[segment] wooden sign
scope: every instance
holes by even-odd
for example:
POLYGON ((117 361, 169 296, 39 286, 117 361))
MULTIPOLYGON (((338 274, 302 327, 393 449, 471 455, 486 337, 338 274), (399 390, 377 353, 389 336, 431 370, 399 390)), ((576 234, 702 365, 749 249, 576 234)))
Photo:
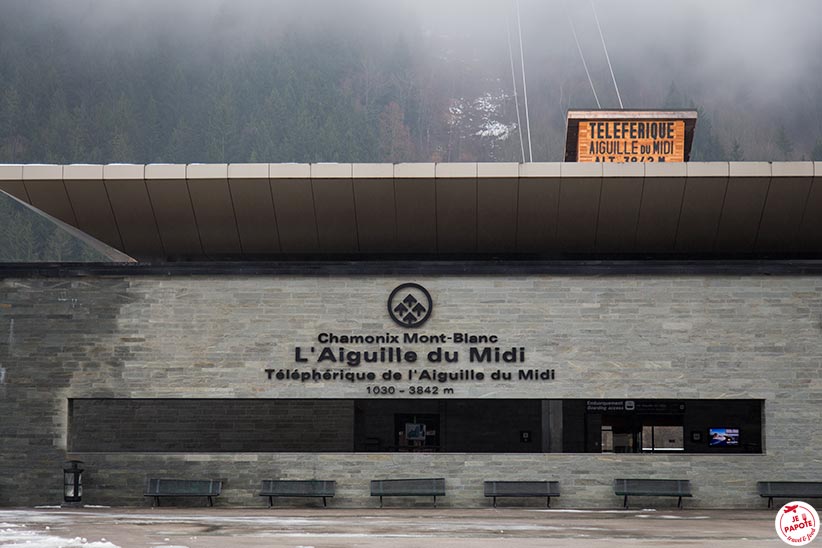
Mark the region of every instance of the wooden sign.
POLYGON ((566 140, 566 161, 587 162, 614 162, 618 163, 637 162, 657 163, 662 162, 683 162, 689 159, 694 126, 696 121, 696 113, 691 111, 570 111, 569 115, 568 134, 566 140))
POLYGON ((577 151, 579 162, 684 162, 685 125, 683 120, 670 121, 650 120, 618 121, 614 120, 597 120, 580 122, 577 151))

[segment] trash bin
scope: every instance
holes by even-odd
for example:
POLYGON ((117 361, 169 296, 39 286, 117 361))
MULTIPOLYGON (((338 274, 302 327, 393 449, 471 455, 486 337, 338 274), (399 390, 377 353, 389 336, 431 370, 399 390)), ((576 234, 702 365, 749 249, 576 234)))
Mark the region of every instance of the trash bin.
POLYGON ((82 500, 82 478, 83 470, 82 466, 83 462, 76 460, 65 461, 63 466, 64 478, 64 487, 63 491, 64 497, 64 502, 69 503, 80 503, 82 500))

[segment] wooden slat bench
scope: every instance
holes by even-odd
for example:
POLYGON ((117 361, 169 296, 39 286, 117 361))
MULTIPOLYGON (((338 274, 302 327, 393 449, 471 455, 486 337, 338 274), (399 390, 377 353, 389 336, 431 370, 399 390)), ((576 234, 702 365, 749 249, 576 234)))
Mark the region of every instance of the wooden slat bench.
POLYGON ((321 497, 323 502, 323 507, 327 506, 326 499, 335 495, 335 481, 319 480, 263 480, 261 484, 259 496, 268 497, 268 504, 270 509, 273 505, 273 497, 321 497))
POLYGON ((434 508, 437 504, 436 497, 445 495, 445 478, 426 478, 424 479, 398 479, 376 480, 371 480, 371 496, 379 496, 380 500, 380 507, 383 507, 383 496, 432 496, 434 501, 434 508))
POLYGON ((756 483, 759 496, 768 498, 768 508, 772 508, 774 498, 784 498, 792 500, 796 499, 801 500, 807 498, 822 498, 822 482, 798 481, 761 481, 756 483))
POLYGON ((624 496, 624 501, 623 508, 628 509, 628 496, 673 496, 678 497, 677 507, 682 509, 682 497, 692 497, 690 481, 686 480, 656 479, 614 479, 614 493, 619 496, 624 496))
POLYGON ((545 497, 547 500, 547 507, 550 508, 550 501, 551 497, 560 497, 559 481, 484 481, 484 493, 485 497, 493 497, 493 507, 496 507, 496 497, 545 497))
POLYGON ((160 497, 197 497, 202 496, 207 497, 209 506, 213 506, 213 497, 219 496, 221 492, 222 482, 218 480, 196 480, 174 479, 148 479, 146 489, 144 496, 149 496, 154 498, 153 506, 160 506, 160 497))

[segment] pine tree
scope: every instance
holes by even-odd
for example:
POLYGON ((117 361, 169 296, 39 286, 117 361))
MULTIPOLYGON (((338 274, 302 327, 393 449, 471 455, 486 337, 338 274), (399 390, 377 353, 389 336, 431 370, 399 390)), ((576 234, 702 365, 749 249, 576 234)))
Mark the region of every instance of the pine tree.
POLYGON ((696 127, 692 149, 691 160, 696 161, 721 161, 726 159, 727 157, 720 141, 714 131, 711 118, 702 107, 697 107, 698 117, 698 122, 696 127))
POLYGON ((789 160, 792 156, 794 147, 792 142, 786 134, 784 126, 779 126, 775 139, 775 145, 782 156, 781 160, 789 160))
POLYGON ((738 140, 734 139, 731 152, 730 151, 729 160, 732 161, 744 161, 744 154, 742 150, 741 146, 738 140))
POLYGON ((114 163, 129 163, 134 162, 134 158, 132 149, 129 143, 128 137, 122 130, 118 130, 114 135, 111 142, 110 157, 114 163))
POLYGON ((678 109, 683 107, 686 103, 683 96, 679 91, 675 83, 672 80, 667 93, 663 101, 662 108, 669 109, 678 109))
POLYGON ((397 103, 391 102, 385 108, 380 116, 380 149, 382 161, 394 163, 409 161, 414 158, 413 143, 410 132, 404 123, 403 111, 397 103))
POLYGON ((16 157, 20 139, 19 128, 21 109, 21 103, 19 95, 15 87, 9 87, 5 91, 0 102, 0 161, 7 161, 10 163, 16 163, 16 157))

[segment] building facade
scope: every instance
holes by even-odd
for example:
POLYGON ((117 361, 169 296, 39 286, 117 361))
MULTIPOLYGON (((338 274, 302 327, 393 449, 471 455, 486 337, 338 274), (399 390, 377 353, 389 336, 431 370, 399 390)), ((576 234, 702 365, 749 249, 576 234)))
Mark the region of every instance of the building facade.
MULTIPOLYGON (((209 256, 202 251, 222 220, 194 214, 200 249, 185 261, 172 252, 160 214, 129 227, 126 215, 111 201, 120 251, 138 256, 138 264, 3 264, 0 286, 0 427, 0 505, 49 504, 61 499, 63 460, 83 460, 86 503, 146 506, 143 490, 148 477, 221 478, 225 489, 217 504, 235 506, 261 505, 257 490, 262 479, 324 479, 337 481, 336 506, 370 506, 369 479, 445 477, 444 507, 486 506, 481 485, 484 480, 559 480, 559 507, 614 507, 622 504, 611 488, 614 478, 637 477, 691 479, 694 507, 760 507, 757 480, 818 480, 822 471, 820 416, 822 359, 822 266, 811 256, 819 239, 814 164, 768 166, 769 176, 750 172, 764 166, 705 165, 692 168, 727 173, 705 180, 705 172, 660 179, 665 192, 679 192, 677 221, 666 237, 666 222, 644 225, 672 206, 667 200, 653 200, 659 179, 643 176, 593 177, 582 185, 600 185, 592 226, 564 241, 565 222, 588 228, 574 178, 466 177, 453 182, 474 198, 453 211, 434 204, 433 243, 463 257, 403 254, 396 208, 389 220, 367 216, 382 209, 355 208, 355 240, 367 246, 394 223, 386 242, 397 255, 386 258, 358 249, 359 256, 340 258, 313 248, 276 260, 209 256), (558 202, 543 215, 554 234, 541 240, 567 254, 587 249, 588 255, 550 258, 512 253, 492 257, 481 247, 537 241, 529 212, 539 206, 522 199, 524 191, 547 197, 555 184, 558 202), (122 243, 128 234, 147 233, 152 225, 164 247, 141 255, 122 243), (519 198, 510 217, 480 215, 482 201, 510 193, 519 198), (716 184, 726 187, 718 207, 688 191, 713 195, 716 184), (639 260, 640 241, 657 242, 659 253, 639 260), (741 190, 757 189, 753 206, 741 190), (484 236, 483 220, 498 233, 484 236), (632 211, 632 225, 616 212, 632 211), (699 258, 692 250, 711 240, 699 258)), ((353 205, 386 199, 380 186, 356 195, 358 181, 321 178, 313 204, 316 247, 347 222, 345 216, 322 215, 317 196, 336 183, 353 191, 353 205)), ((274 197, 278 238, 303 231, 302 218, 286 221, 289 196, 274 197)), ((447 204, 453 190, 437 179, 419 181, 447 204)), ((22 178, 4 182, 31 198, 37 185, 22 178)), ((233 205, 235 227, 241 226, 242 206, 233 205)), ((391 202, 399 207, 397 184, 393 178, 391 202)), ((414 235, 432 228, 423 220, 414 235)), ((107 180, 90 181, 106 191, 107 180)), ((189 205, 194 213, 212 205, 189 205)), ((55 187, 72 188, 68 178, 55 187)))

